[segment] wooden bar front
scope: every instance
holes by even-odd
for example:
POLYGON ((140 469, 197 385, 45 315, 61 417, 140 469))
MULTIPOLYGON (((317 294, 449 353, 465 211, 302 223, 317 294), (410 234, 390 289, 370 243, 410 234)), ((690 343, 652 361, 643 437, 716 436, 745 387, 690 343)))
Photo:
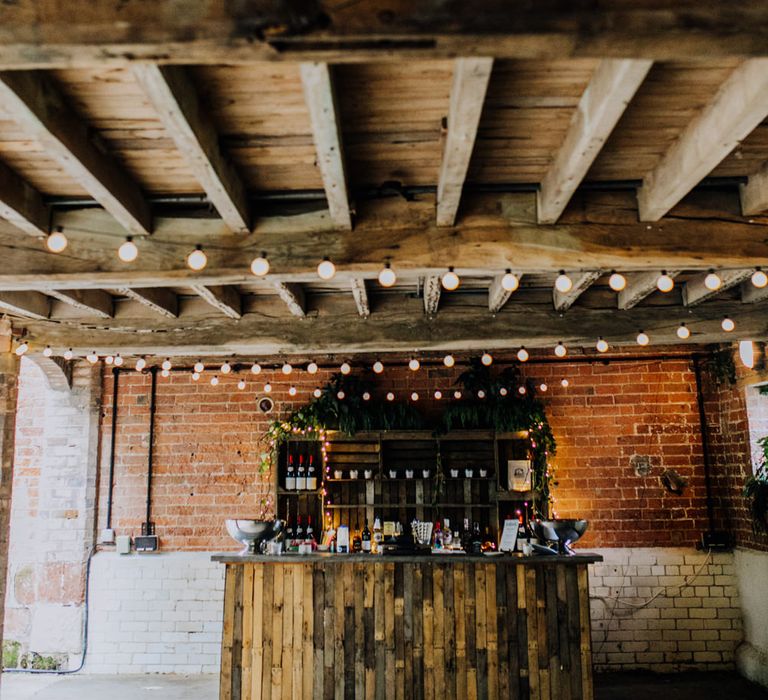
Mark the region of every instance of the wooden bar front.
POLYGON ((532 558, 430 557, 323 556, 243 557, 221 555, 213 558, 226 564, 225 600, 220 700, 251 700, 271 698, 371 698, 375 699, 528 698, 547 700, 590 700, 593 696, 587 563, 600 560, 598 556, 532 558))

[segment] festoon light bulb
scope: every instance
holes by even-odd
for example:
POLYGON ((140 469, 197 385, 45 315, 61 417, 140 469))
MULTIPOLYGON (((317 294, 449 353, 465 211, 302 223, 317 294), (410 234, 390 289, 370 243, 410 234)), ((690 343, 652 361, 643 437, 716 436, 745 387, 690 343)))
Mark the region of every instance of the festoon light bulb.
POLYGON ((567 293, 572 289, 573 283, 570 277, 566 274, 564 270, 560 270, 559 274, 555 281, 555 287, 559 292, 563 293, 567 293))
POLYGON ((307 366, 307 372, 310 374, 316 374, 318 371, 318 366, 316 362, 314 361, 310 361, 307 366))
POLYGON ((397 279, 395 271, 391 268, 391 264, 387 261, 379 273, 378 280, 381 286, 386 287, 392 287, 395 283, 397 279))
POLYGON ((638 345, 642 346, 646 346, 649 344, 650 340, 649 336, 645 332, 641 330, 636 337, 636 341, 638 345))
POLYGON ((347 375, 350 374, 351 370, 351 366, 348 362, 344 361, 340 366, 340 371, 343 375, 347 375))
POLYGON ((251 263, 251 273, 258 277, 263 277, 269 273, 270 265, 265 252, 261 252, 260 255, 253 259, 251 263))
POLYGON ((606 352, 610 348, 607 342, 601 336, 596 343, 596 347, 597 351, 602 353, 606 352))
POLYGON ((751 277, 751 281, 753 285, 757 288, 765 288, 768 284, 768 275, 760 268, 756 268, 751 277))
POLYGON ((50 233, 46 238, 46 245, 49 250, 54 253, 60 253, 64 251, 68 244, 68 240, 66 236, 63 232, 63 228, 61 226, 57 226, 54 232, 50 233))
POLYGON ((172 368, 172 364, 170 358, 166 358, 163 362, 161 366, 162 370, 168 370, 168 371, 172 368))
POLYGON ((139 357, 136 361, 135 366, 136 371, 142 371, 146 366, 146 361, 143 357, 139 357))
POLYGON ((136 245, 133 241, 133 236, 127 236, 124 242, 118 247, 118 256, 121 261, 128 263, 135 261, 138 256, 138 249, 136 245))
POLYGON ((291 364, 287 362, 286 362, 282 365, 281 370, 284 375, 290 375, 293 369, 291 364))
POLYGON ((523 347, 522 347, 518 350, 517 355, 517 359, 521 362, 526 362, 529 358, 529 354, 527 350, 523 347))
POLYGON ((518 289, 519 285, 519 278, 509 269, 507 269, 501 280, 501 285, 504 290, 508 292, 513 292, 518 289))
POLYGON ((674 287, 674 281, 672 277, 668 274, 666 270, 663 270, 657 280, 656 285, 659 291, 666 293, 670 292, 674 287))
POLYGON ((53 351, 49 345, 46 345, 46 346, 43 351, 43 355, 46 357, 50 357, 53 355, 53 351))
POLYGON ((327 281, 333 278, 335 274, 336 270, 334 263, 326 256, 318 265, 317 269, 317 273, 319 277, 323 280, 327 281))
POLYGON ((417 371, 420 367, 420 363, 418 359, 416 358, 411 358, 409 361, 408 366, 411 371, 417 371))
POLYGON ((722 285, 722 281, 720 277, 714 270, 710 270, 706 276, 704 280, 704 284, 707 289, 711 291, 715 291, 719 289, 722 285))
POLYGON ((626 286, 626 278, 620 273, 613 271, 609 278, 609 285, 612 290, 618 292, 622 291, 626 286))
POLYGON ((459 287, 460 283, 460 279, 452 266, 450 266, 447 272, 444 273, 441 279, 441 283, 444 289, 450 291, 454 291, 459 287))
POLYGON ((488 366, 490 366, 493 362, 493 358, 491 354, 487 352, 485 352, 481 357, 481 361, 483 365, 488 366))
POLYGON ((384 368, 383 363, 378 360, 374 362, 372 367, 373 371, 377 374, 381 374, 383 372, 384 368))
POLYGON ((195 364, 193 368, 196 373, 200 374, 204 372, 205 368, 205 367, 204 363, 200 360, 198 360, 195 364))
POLYGON ((446 367, 450 368, 454 366, 455 364, 455 358, 450 354, 446 354, 443 359, 443 363, 446 367))
POLYGON ((681 323, 679 327, 677 328, 676 333, 678 338, 682 339, 686 339, 690 337, 690 330, 685 323, 681 323))
POLYGON ((560 340, 554 348, 554 352, 556 356, 561 358, 566 356, 567 350, 564 344, 560 340))
POLYGON ((200 271, 206 267, 207 263, 207 257, 203 250, 201 245, 198 244, 195 248, 187 257, 187 266, 194 271, 200 271))
POLYGON ((735 328, 735 322, 731 318, 726 316, 722 319, 721 326, 722 330, 726 332, 732 332, 735 328))

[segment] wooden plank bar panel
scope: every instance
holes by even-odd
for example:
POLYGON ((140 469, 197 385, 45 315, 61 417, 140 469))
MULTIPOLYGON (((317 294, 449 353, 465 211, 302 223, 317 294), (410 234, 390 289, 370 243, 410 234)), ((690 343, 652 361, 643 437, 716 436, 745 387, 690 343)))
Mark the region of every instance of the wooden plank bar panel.
POLYGON ((434 557, 380 558, 366 555, 267 558, 219 555, 214 558, 227 564, 220 692, 220 700, 257 700, 278 698, 443 700, 451 697, 486 699, 592 700, 593 691, 587 563, 600 558, 592 556, 534 559, 462 557, 448 561, 434 557))

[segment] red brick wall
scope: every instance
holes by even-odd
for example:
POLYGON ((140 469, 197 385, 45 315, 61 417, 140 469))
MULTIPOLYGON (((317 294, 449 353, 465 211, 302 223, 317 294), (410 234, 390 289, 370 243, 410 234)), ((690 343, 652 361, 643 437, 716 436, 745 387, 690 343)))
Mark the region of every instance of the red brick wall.
MULTIPOLYGON (((559 448, 555 463, 559 485, 554 491, 557 515, 587 517, 593 522, 584 546, 644 546, 693 545, 707 527, 701 444, 692 361, 686 358, 666 360, 647 359, 616 362, 536 364, 533 360, 523 367, 528 376, 549 385, 545 398, 559 448), (659 483, 659 473, 671 467, 690 481, 683 496, 668 494, 659 483), (654 469, 648 478, 636 477, 629 461, 633 454, 650 455, 654 469), (571 382, 567 389, 559 384, 564 376, 571 382)), ((298 369, 289 377, 267 371, 256 377, 244 371, 248 387, 239 392, 236 375, 221 376, 217 388, 210 385, 211 370, 196 384, 188 372, 174 372, 170 378, 158 377, 153 516, 164 549, 232 549, 232 543, 223 531, 223 520, 234 515, 252 516, 270 494, 271 477, 259 474, 260 439, 271 419, 307 401, 314 386, 322 385, 332 373, 325 369, 313 377, 298 369), (254 405, 266 380, 272 381, 276 412, 265 418, 254 405), (287 393, 291 383, 300 391, 293 400, 287 393)), ((113 525, 119 532, 137 534, 144 518, 150 377, 132 371, 120 375, 119 411, 113 525)), ((411 373, 402 362, 375 379, 382 394, 391 389, 401 398, 419 391, 421 409, 430 412, 439 409, 431 394, 438 387, 446 394, 461 369, 425 368, 411 373)), ((104 389, 102 482, 100 504, 100 527, 104 525, 112 388, 111 374, 107 376, 104 389)))

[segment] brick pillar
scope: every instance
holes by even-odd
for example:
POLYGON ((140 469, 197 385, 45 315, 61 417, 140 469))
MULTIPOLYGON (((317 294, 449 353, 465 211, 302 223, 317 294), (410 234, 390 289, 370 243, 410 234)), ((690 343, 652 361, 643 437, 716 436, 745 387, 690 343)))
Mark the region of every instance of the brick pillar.
POLYGON ((6 588, 11 500, 12 475, 14 455, 14 447, 19 359, 11 350, 10 324, 0 321, 0 648, 2 648, 4 608, 6 588))

